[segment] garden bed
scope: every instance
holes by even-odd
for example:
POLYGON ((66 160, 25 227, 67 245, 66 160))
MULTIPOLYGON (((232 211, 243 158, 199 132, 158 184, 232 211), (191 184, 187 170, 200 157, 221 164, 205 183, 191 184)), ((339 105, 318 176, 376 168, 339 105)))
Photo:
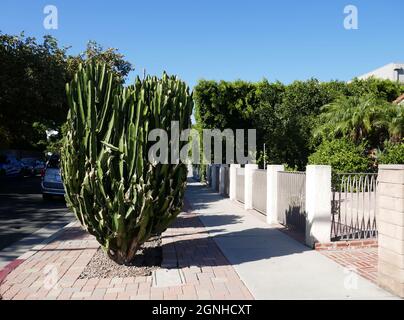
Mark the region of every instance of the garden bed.
POLYGON ((142 246, 142 248, 136 253, 135 258, 132 264, 127 266, 123 265, 119 265, 109 258, 105 252, 100 248, 93 257, 88 264, 79 277, 80 279, 101 278, 107 278, 118 277, 120 278, 142 276, 150 276, 153 271, 161 267, 162 257, 161 236, 157 236, 152 238, 142 246))

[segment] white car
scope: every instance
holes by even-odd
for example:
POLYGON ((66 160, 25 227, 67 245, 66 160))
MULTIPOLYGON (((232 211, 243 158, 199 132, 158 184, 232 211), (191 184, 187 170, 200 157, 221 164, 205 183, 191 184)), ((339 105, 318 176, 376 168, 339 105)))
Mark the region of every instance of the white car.
POLYGON ((58 156, 53 156, 48 162, 44 171, 42 181, 42 188, 43 198, 46 199, 50 198, 53 195, 63 196, 65 192, 63 182, 61 177, 60 164, 60 160, 58 156))

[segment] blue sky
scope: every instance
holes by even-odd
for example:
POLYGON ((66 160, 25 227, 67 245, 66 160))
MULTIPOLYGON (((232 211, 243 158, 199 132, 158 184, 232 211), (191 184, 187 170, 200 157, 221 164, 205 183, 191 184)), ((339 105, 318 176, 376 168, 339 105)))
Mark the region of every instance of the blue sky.
POLYGON ((324 81, 333 79, 346 80, 391 62, 404 62, 404 43, 403 39, 404 23, 404 0, 304 0, 261 1, 213 0, 196 1, 186 0, 158 1, 48 0, 0 0, 0 30, 5 33, 19 33, 24 30, 27 35, 39 37, 45 34, 51 34, 59 39, 60 44, 72 46, 72 54, 83 50, 88 40, 95 40, 106 47, 116 47, 136 66, 136 72, 141 74, 144 67, 150 74, 160 74, 163 70, 177 74, 192 86, 200 79, 231 80, 239 79, 257 81, 265 77, 271 81, 278 80, 288 83, 294 80, 302 80, 314 77, 324 81), (56 5, 59 12, 59 29, 50 31, 43 28, 43 8, 48 4, 56 5), (355 4, 359 11, 359 30, 345 30, 343 26, 345 5, 355 4))

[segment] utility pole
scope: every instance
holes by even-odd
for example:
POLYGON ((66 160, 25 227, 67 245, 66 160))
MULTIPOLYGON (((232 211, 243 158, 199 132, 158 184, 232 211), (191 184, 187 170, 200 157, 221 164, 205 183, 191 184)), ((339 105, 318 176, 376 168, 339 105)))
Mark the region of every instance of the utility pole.
POLYGON ((264 153, 264 170, 266 170, 266 144, 263 145, 264 153))

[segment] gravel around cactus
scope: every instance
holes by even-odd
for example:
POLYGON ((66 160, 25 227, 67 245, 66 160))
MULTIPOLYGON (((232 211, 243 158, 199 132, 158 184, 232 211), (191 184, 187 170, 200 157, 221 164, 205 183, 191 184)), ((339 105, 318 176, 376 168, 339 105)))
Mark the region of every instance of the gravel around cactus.
POLYGON ((125 265, 121 265, 116 263, 108 257, 108 255, 100 248, 93 257, 88 264, 79 277, 80 279, 103 278, 119 277, 120 278, 142 276, 150 276, 154 270, 160 268, 162 260, 161 237, 153 237, 143 244, 141 249, 137 251, 135 258, 131 264, 125 265))

